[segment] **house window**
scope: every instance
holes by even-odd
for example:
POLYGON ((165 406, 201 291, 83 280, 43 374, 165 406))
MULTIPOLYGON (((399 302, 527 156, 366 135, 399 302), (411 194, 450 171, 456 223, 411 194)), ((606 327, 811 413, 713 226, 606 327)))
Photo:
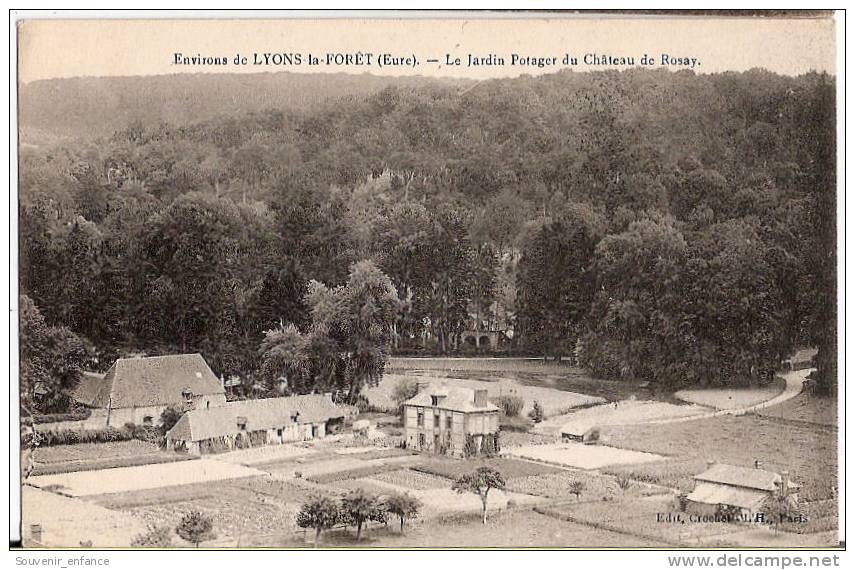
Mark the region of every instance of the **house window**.
POLYGON ((452 414, 448 413, 446 416, 446 429, 451 430, 452 428, 452 414))
POLYGON ((278 429, 277 430, 277 437, 282 437, 283 431, 283 430, 284 429, 280 428, 278 429))
POLYGON ((426 442, 425 434, 420 432, 418 440, 419 449, 424 449, 426 442))
POLYGON ((417 413, 417 426, 419 427, 423 427, 424 425, 424 414, 423 410, 418 410, 417 413))
POLYGON ((153 421, 153 417, 148 415, 143 417, 143 425, 152 425, 153 421))
POLYGON ((439 397, 435 395, 431 396, 431 402, 432 406, 437 406, 439 402, 439 397))
POLYGON ((440 421, 440 416, 438 411, 434 413, 434 420, 433 427, 437 429, 441 426, 440 421))

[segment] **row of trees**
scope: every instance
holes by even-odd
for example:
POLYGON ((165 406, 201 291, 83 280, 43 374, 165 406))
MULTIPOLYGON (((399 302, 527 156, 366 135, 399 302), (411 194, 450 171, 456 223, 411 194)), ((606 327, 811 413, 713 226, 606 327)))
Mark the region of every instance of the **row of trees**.
POLYGON ((43 314, 45 326, 73 332, 105 368, 122 352, 202 352, 217 373, 262 381, 270 391, 286 382, 296 391, 334 387, 353 396, 380 371, 387 350, 453 350, 463 329, 489 327, 510 333, 515 351, 575 358, 599 375, 646 379, 665 384, 763 382, 796 344, 817 344, 820 388, 831 389, 836 375, 834 85, 828 76, 781 77, 758 71, 710 76, 637 70, 486 82, 462 95, 448 86, 390 89, 313 111, 279 110, 215 119, 181 128, 135 124, 107 139, 24 149, 20 166, 20 287, 43 314))
POLYGON ((343 497, 338 501, 326 496, 314 497, 302 505, 296 520, 298 526, 315 530, 315 544, 317 545, 323 531, 339 526, 356 526, 356 541, 360 540, 363 528, 366 522, 387 523, 390 516, 399 519, 401 533, 403 534, 405 521, 417 516, 421 507, 420 501, 406 493, 389 495, 381 497, 367 492, 360 488, 353 491, 343 497))

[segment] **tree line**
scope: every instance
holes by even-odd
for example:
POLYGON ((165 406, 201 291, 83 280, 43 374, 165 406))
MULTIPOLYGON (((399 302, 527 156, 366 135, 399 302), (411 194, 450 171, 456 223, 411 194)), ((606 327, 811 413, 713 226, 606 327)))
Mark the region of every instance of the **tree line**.
POLYGON ((55 353, 103 370, 120 354, 201 351, 218 375, 237 375, 269 390, 304 391, 332 387, 353 396, 376 379, 389 351, 447 353, 461 350, 460 333, 469 329, 508 331, 510 351, 574 360, 599 376, 644 380, 671 387, 685 384, 728 385, 766 382, 796 345, 818 345, 819 388, 831 390, 836 376, 835 102, 833 77, 815 74, 787 78, 760 70, 699 76, 689 72, 631 70, 486 81, 462 92, 452 84, 393 86, 311 110, 259 110, 179 126, 134 122, 105 139, 80 136, 21 151, 19 221, 22 328, 51 349, 22 352, 23 374, 45 379, 57 365, 31 360, 55 353))

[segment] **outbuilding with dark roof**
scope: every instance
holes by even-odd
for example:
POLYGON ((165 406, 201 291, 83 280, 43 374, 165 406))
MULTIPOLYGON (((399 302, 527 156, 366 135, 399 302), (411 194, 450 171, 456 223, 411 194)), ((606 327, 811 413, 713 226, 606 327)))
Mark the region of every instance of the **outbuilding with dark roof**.
POLYGON ((188 354, 118 359, 105 374, 84 373, 73 395, 75 400, 91 408, 106 410, 106 426, 121 426, 128 422, 139 424, 155 423, 166 406, 181 406, 187 409, 211 408, 223 405, 226 401, 224 388, 200 354, 188 354))
POLYGON ((201 454, 296 441, 301 441, 325 437, 329 430, 338 430, 343 424, 345 417, 351 414, 351 407, 336 405, 328 394, 310 394, 297 396, 226 402, 223 406, 192 410, 184 414, 166 435, 167 447, 186 450, 192 453, 201 454))

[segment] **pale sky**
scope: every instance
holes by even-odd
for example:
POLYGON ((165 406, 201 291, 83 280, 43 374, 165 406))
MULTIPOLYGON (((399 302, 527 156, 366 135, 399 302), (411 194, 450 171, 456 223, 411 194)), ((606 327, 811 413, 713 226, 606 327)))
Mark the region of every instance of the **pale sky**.
POLYGON ((662 54, 682 59, 667 66, 671 69, 687 69, 695 57, 695 73, 706 73, 762 67, 781 74, 795 75, 813 70, 835 73, 835 27, 833 19, 792 19, 748 18, 731 19, 610 17, 559 18, 551 17, 539 19, 390 19, 146 20, 27 20, 19 26, 19 77, 23 82, 60 77, 148 75, 178 73, 334 72, 486 78, 551 73, 567 67, 561 62, 566 53, 579 59, 575 70, 607 69, 613 66, 585 64, 584 55, 634 57, 636 67, 645 52, 654 58, 654 68, 662 66, 662 54), (233 65, 236 53, 252 61, 255 53, 301 53, 302 64, 289 66, 233 65), (309 52, 322 60, 326 54, 360 52, 373 54, 370 66, 307 65, 309 52), (175 52, 184 56, 227 57, 227 66, 174 65, 175 52), (413 67, 377 67, 377 53, 415 57, 420 65, 413 67), (512 53, 524 57, 556 58, 555 64, 541 68, 511 64, 512 53), (504 65, 465 67, 469 54, 484 58, 491 54, 505 58, 504 65), (460 67, 445 65, 446 57, 462 59, 460 67))

